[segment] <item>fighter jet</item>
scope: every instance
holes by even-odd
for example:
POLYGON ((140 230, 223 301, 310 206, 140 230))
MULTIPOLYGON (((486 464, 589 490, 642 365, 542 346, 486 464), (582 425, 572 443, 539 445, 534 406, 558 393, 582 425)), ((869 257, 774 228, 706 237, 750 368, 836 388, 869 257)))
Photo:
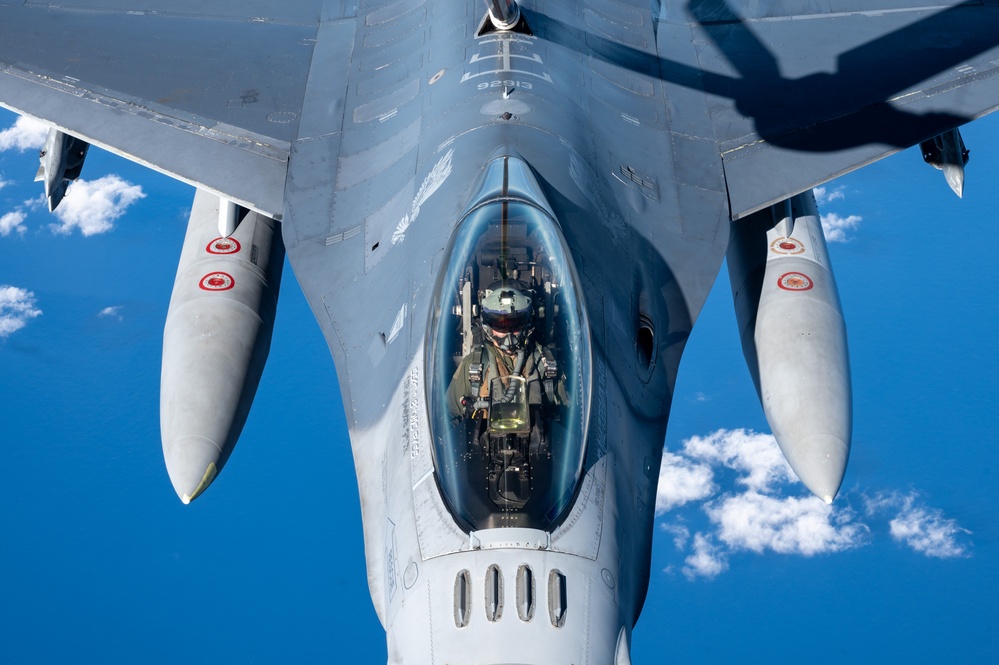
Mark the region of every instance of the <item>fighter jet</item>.
POLYGON ((999 5, 882 0, 727 4, 724 0, 459 1, 455 0, 215 0, 67 0, 57 5, 18 3, 0 5, 0 104, 54 126, 41 174, 52 207, 93 143, 197 187, 164 333, 161 410, 162 448, 170 480, 183 503, 197 499, 221 472, 243 427, 268 353, 285 254, 327 340, 339 378, 358 480, 371 599, 386 631, 390 664, 630 663, 630 641, 648 586, 657 477, 679 360, 709 290, 726 256, 746 360, 777 442, 801 481, 824 502, 835 499, 850 449, 852 403, 845 323, 811 187, 915 144, 961 195, 968 153, 956 128, 999 107, 999 5))

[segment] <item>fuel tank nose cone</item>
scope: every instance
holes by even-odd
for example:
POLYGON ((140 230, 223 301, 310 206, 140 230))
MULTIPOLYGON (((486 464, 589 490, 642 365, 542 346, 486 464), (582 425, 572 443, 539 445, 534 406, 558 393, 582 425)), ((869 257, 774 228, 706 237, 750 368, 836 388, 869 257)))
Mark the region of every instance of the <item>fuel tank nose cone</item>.
POLYGON ((789 463, 801 481, 814 494, 829 505, 837 494, 844 478, 850 447, 839 437, 827 434, 817 434, 804 438, 792 447, 786 456, 789 463))
POLYGON ((183 436, 176 439, 168 445, 164 445, 164 459, 173 488, 182 502, 186 505, 203 493, 216 477, 221 449, 216 443, 207 438, 199 436, 183 436))

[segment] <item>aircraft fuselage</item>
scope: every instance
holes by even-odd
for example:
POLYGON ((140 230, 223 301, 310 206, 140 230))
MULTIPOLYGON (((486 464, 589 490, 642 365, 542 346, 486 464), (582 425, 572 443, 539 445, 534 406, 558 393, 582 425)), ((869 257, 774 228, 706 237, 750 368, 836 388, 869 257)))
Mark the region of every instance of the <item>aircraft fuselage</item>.
MULTIPOLYGON (((677 179, 663 91, 648 79, 590 52, 589 37, 568 31, 556 16, 524 14, 536 36, 497 31, 476 37, 480 16, 398 21, 352 36, 360 47, 343 130, 329 226, 286 209, 284 236, 293 267, 331 344, 347 412, 364 517, 366 555, 373 602, 388 633, 390 662, 424 663, 626 663, 631 630, 640 612, 647 587, 657 479, 672 389, 682 348, 724 255, 727 230, 719 166, 717 191, 691 188, 677 179), (553 528, 470 528, 456 519, 441 491, 440 469, 435 467, 433 409, 431 327, 442 316, 459 326, 450 306, 433 309, 441 276, 452 259, 446 248, 485 186, 482 180, 492 160, 506 157, 528 165, 541 192, 533 204, 549 207, 566 242, 578 282, 572 286, 584 309, 589 346, 584 456, 571 504, 553 528), (374 147, 352 152, 352 139, 375 132, 386 137, 374 147), (713 218, 685 225, 684 209, 717 210, 713 218), (363 219, 336 215, 360 205, 369 211, 363 219), (389 63, 373 77, 365 69, 382 60, 389 63), (420 45, 398 61, 394 50, 420 45), (382 80, 400 82, 367 95, 382 80)), ((636 43, 654 44, 650 21, 629 28, 636 43)), ((290 188, 308 165, 292 156, 290 188)))

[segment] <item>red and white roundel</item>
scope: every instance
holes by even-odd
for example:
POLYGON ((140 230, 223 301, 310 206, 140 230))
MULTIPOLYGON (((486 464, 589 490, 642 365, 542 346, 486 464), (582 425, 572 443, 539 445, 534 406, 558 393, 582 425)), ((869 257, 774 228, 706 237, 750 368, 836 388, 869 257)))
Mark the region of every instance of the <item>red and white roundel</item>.
POLYGON ((803 273, 799 272, 789 272, 782 275, 778 278, 778 286, 782 289, 792 291, 804 291, 812 289, 814 284, 811 278, 803 273))
POLYGON ((770 248, 773 252, 784 255, 794 255, 803 253, 806 247, 798 240, 794 238, 779 238, 771 243, 770 248))
POLYGON ((199 285, 201 289, 208 291, 222 291, 231 289, 234 285, 234 278, 226 272, 214 272, 206 275, 201 279, 199 285))
POLYGON ((214 254, 232 254, 238 252, 241 247, 238 241, 233 238, 224 238, 220 237, 211 241, 206 248, 207 252, 214 254))

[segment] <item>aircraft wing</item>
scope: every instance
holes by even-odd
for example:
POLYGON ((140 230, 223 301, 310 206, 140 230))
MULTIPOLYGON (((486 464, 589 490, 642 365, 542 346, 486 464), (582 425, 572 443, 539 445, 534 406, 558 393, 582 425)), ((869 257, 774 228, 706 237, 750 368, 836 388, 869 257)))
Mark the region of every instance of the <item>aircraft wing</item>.
MULTIPOLYGON (((666 105, 673 134, 711 148, 722 160, 731 216, 735 219, 999 108, 999 4, 990 0, 974 0, 949 7, 932 0, 784 0, 732 8, 722 0, 693 0, 687 3, 661 3, 652 59, 647 46, 620 39, 633 9, 602 2, 603 13, 584 10, 585 40, 595 58, 628 65, 642 75, 659 75, 666 84, 666 105)), ((73 135, 276 218, 282 215, 289 154, 295 141, 339 134, 353 43, 355 3, 344 0, 305 0, 288 4, 257 0, 219 0, 208 4, 191 0, 68 0, 54 6, 30 1, 0 4, 0 103, 12 110, 42 119, 73 135)), ((678 149, 673 160, 696 159, 698 148, 686 153, 678 149)))
POLYGON ((281 218, 289 154, 296 138, 338 133, 354 27, 347 1, 311 0, 278 3, 259 0, 67 0, 57 5, 30 1, 0 3, 0 104, 20 113, 44 120, 64 131, 275 218, 281 218), (302 120, 308 90, 323 95, 327 106, 322 119, 302 120), (323 67, 322 81, 309 87, 313 67, 323 67))
POLYGON ((999 3, 989 0, 965 2, 951 6, 931 0, 781 0, 727 5, 723 0, 693 0, 687 3, 663 3, 657 30, 657 51, 673 133, 715 142, 722 161, 732 218, 740 217, 967 122, 999 107, 999 3))

